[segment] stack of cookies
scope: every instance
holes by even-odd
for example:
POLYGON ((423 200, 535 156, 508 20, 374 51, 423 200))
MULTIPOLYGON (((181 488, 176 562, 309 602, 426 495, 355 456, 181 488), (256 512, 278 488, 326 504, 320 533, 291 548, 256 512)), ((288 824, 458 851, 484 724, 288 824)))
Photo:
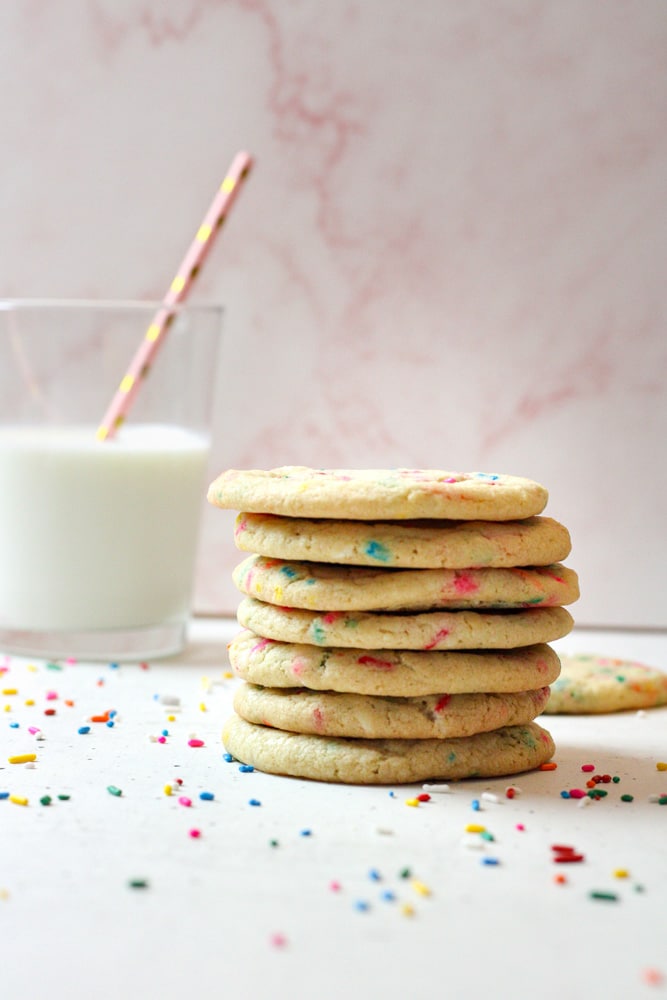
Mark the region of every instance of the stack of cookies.
POLYGON ((227 751, 263 771, 362 785, 509 775, 540 766, 554 754, 551 735, 534 721, 544 709, 560 669, 559 658, 548 643, 568 634, 574 622, 565 607, 579 596, 576 574, 559 563, 570 551, 569 531, 555 520, 539 516, 547 504, 548 492, 536 482, 512 476, 420 470, 318 470, 287 466, 269 472, 227 470, 211 484, 207 498, 213 505, 238 511, 236 545, 251 554, 234 571, 234 582, 243 595, 237 617, 244 629, 229 645, 232 668, 244 681, 235 694, 235 715, 226 724, 223 737, 227 751))

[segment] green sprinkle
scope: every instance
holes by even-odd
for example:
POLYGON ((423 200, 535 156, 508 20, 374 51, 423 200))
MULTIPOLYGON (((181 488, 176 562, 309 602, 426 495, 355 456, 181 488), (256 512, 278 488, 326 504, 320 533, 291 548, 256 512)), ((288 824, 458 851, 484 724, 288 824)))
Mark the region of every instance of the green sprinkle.
POLYGON ((667 795, 661 795, 659 799, 658 800, 658 804, 661 805, 667 805, 667 795))
POLYGON ((614 776, 612 779, 613 783, 619 783, 620 781, 620 777, 618 776, 614 776))
POLYGON ((134 888, 139 889, 148 888, 148 880, 140 878, 129 879, 128 885, 130 888, 134 888))
POLYGON ((271 839, 269 842, 269 846, 273 847, 274 848, 279 846, 279 841, 276 839, 271 839))
POLYGON ((634 800, 634 796, 630 794, 624 794, 620 796, 621 801, 627 802, 631 802, 634 800))
POLYGON ((590 898, 595 900, 614 901, 618 901, 618 895, 612 892, 598 891, 592 891, 588 894, 590 898))
POLYGON ((122 795, 122 790, 114 785, 107 786, 107 790, 110 794, 118 797, 122 795))
POLYGON ((51 804, 52 800, 51 796, 47 795, 45 795, 40 798, 40 802, 42 805, 47 806, 51 804))
POLYGON ((70 799, 71 796, 68 794, 58 794, 58 799, 62 801, 66 801, 70 799))
POLYGON ((480 838, 487 841, 491 842, 495 840, 494 835, 488 831, 482 831, 480 834, 480 838))
POLYGON ((411 877, 411 869, 406 867, 399 872, 399 877, 403 879, 407 879, 411 877))
POLYGON ((63 668, 61 664, 54 662, 46 662, 46 669, 57 671, 61 671, 63 668))

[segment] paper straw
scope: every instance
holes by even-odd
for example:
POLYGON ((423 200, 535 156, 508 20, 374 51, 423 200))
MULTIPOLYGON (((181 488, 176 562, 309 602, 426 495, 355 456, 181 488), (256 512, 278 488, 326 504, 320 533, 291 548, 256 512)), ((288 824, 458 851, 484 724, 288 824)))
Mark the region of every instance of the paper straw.
POLYGON ((209 252, 214 239, 236 198, 242 182, 248 174, 252 165, 252 159, 248 153, 239 151, 234 158, 168 290, 125 374, 97 430, 97 439, 103 441, 112 439, 128 413, 133 401, 157 354, 175 314, 174 307, 185 299, 209 252))

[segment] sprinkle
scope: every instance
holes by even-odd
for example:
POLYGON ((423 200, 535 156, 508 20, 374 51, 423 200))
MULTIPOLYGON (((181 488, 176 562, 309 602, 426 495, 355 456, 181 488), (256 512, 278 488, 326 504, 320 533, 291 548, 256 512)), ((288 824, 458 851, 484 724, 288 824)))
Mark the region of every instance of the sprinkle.
POLYGON ((482 800, 494 803, 498 803, 501 801, 498 795, 494 793, 488 792, 483 792, 481 796, 482 800))
POLYGON ((401 907, 401 914, 405 916, 410 917, 414 915, 414 909, 412 905, 408 903, 404 903, 401 907))
POLYGON ((283 934, 279 933, 273 933, 270 938, 270 942, 273 947, 281 948, 287 946, 287 938, 283 934))
POLYGON ((569 797, 575 799, 579 799, 585 797, 587 793, 582 789, 574 788, 569 790, 569 797))
POLYGON ((581 766, 581 770, 584 772, 591 772, 595 770, 595 765, 591 764, 585 764, 581 766))
POLYGON ((493 842, 495 839, 493 834, 486 830, 480 833, 480 838, 488 842, 493 842))
POLYGON ((396 898, 395 893, 391 890, 384 890, 381 894, 380 898, 387 902, 393 902, 396 898))
POLYGON ((9 801, 15 804, 23 806, 27 806, 29 801, 27 797, 22 796, 14 794, 9 795, 9 801))
POLYGON ((426 897, 431 895, 431 891, 424 883, 417 879, 413 879, 410 884, 413 890, 418 894, 422 896, 426 897))
POLYGON ((354 908, 359 912, 366 912, 370 909, 369 902, 362 900, 356 900, 354 904, 354 908))
POLYGON ((206 791, 200 792, 199 798, 204 801, 210 801, 214 800, 214 793, 206 791))
POLYGON ((565 875, 560 873, 553 877, 556 884, 562 885, 567 883, 567 879, 565 875))
POLYGON ((13 696, 18 694, 18 690, 15 688, 5 688, 2 692, 3 696, 13 696))
POLYGON ((620 800, 624 802, 632 802, 634 799, 633 795, 629 794, 630 793, 625 793, 620 796, 620 800))
POLYGON ((516 825, 516 829, 521 832, 525 831, 525 825, 522 823, 517 823, 516 825))
POLYGON ((45 795, 40 798, 40 802, 42 805, 47 806, 51 804, 52 800, 51 796, 47 795, 45 795))
POLYGON ((241 764, 238 769, 242 773, 251 773, 255 771, 254 766, 245 764, 241 764))
POLYGON ((192 802, 190 798, 186 796, 182 796, 178 798, 178 803, 185 807, 192 807, 192 802))
POLYGON ((613 901, 618 901, 619 898, 617 894, 612 892, 598 891, 591 891, 588 897, 594 900, 613 901))
POLYGON ((471 823, 466 825, 465 832, 470 833, 482 833, 486 831, 486 827, 479 824, 471 823))
POLYGON ((405 800, 405 805, 412 807, 417 807, 419 806, 419 802, 417 798, 411 798, 405 800))
POLYGON ((664 975, 660 970, 653 968, 648 968, 642 971, 642 979, 647 985, 658 986, 662 984, 664 980, 664 975))
POLYGON ((334 892, 339 892, 342 887, 339 881, 334 880, 329 883, 329 889, 334 892))
POLYGON ((561 798, 565 799, 569 799, 570 798, 570 794, 568 790, 561 790, 560 794, 561 798))
POLYGON ((432 793, 440 794, 443 793, 449 793, 451 790, 450 785, 445 783, 438 783, 436 784, 423 784, 422 786, 423 790, 432 793))
POLYGON ((471 803, 471 807, 473 811, 480 811, 480 803, 478 799, 473 799, 471 803))
POLYGON ((148 880, 141 878, 133 878, 128 881, 128 887, 136 889, 141 889, 148 888, 149 885, 148 880))
POLYGON ((160 704, 167 706, 174 707, 180 706, 181 702, 180 697, 174 695, 170 695, 165 695, 159 697, 160 704))
POLYGON ((224 759, 227 763, 231 763, 235 761, 234 760, 233 756, 229 753, 224 753, 223 756, 223 761, 224 759))
POLYGON ((556 762, 547 762, 540 765, 539 769, 543 771, 551 771, 556 770, 558 766, 556 762))
POLYGON ((197 839, 201 837, 201 831, 198 829, 194 828, 190 830, 189 831, 189 836, 194 839, 197 839))
POLYGON ((423 794, 420 794, 416 797, 418 802, 426 802, 430 801, 431 797, 430 794, 426 793, 421 793, 423 794))
POLYGON ((205 745, 203 740, 194 738, 188 740, 188 746, 195 748, 201 747, 205 745))
POLYGON ((122 796, 122 790, 114 785, 107 786, 107 791, 112 795, 118 797, 122 796))
POLYGON ((488 866, 497 866, 501 863, 497 857, 486 856, 481 859, 481 864, 488 866))
POLYGON ((249 800, 248 804, 251 806, 261 806, 261 802, 258 800, 253 798, 249 800))
POLYGON ((90 726, 85 725, 87 726, 82 726, 78 728, 78 734, 84 735, 90 733, 90 726))
POLYGON ((656 763, 656 768, 657 770, 662 772, 667 771, 667 762, 660 761, 656 763))
POLYGON ((403 879, 407 879, 411 877, 411 872, 410 868, 407 867, 402 869, 399 873, 399 877, 403 879))
POLYGON ((269 845, 273 848, 277 848, 279 845, 279 841, 274 838, 269 841, 269 845))
POLYGON ((305 837, 310 837, 312 834, 312 830, 308 828, 307 828, 300 830, 300 836, 305 837))
POLYGON ((32 762, 36 760, 36 753, 25 753, 23 754, 13 755, 7 758, 10 764, 19 764, 32 762))
POLYGON ((0 800, 4 800, 9 798, 10 793, 7 791, 0 791, 0 800))
POLYGON ((629 877, 629 872, 627 869, 623 869, 619 868, 619 869, 614 870, 613 875, 617 878, 621 878, 621 879, 629 877))
POLYGON ((68 794, 58 794, 58 799, 62 801, 67 801, 72 797, 68 794))
POLYGON ((47 716, 55 716, 56 714, 56 710, 52 708, 49 708, 44 710, 44 715, 47 716))
POLYGON ((40 732, 39 728, 34 726, 30 726, 27 731, 33 735, 35 735, 40 732))
POLYGON ((578 808, 589 806, 593 802, 592 798, 585 796, 579 800, 577 804, 578 808))

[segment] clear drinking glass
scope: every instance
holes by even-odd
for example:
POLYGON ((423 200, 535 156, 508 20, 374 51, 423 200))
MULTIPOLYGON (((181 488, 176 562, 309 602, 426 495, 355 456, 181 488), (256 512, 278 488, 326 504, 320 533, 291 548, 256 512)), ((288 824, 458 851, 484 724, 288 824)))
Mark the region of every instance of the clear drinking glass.
POLYGON ((176 306, 171 324, 125 420, 113 438, 100 442, 95 431, 161 303, 0 300, 0 651, 57 659, 140 660, 178 652, 184 646, 193 592, 198 534, 205 498, 213 396, 221 334, 222 308, 215 306, 176 306))

